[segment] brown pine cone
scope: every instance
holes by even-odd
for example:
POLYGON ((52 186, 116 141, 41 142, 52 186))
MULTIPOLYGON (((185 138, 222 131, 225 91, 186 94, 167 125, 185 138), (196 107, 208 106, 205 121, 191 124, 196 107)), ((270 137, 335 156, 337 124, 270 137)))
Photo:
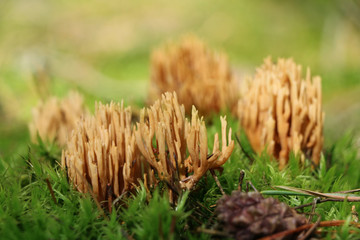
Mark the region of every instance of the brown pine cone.
POLYGON ((299 214, 284 203, 280 202, 272 197, 264 198, 260 193, 252 192, 247 193, 238 191, 234 191, 231 196, 227 195, 223 197, 218 201, 216 210, 218 219, 225 230, 231 234, 237 239, 245 240, 256 239, 273 234, 277 232, 294 229, 306 223, 306 219, 305 216, 299 214))

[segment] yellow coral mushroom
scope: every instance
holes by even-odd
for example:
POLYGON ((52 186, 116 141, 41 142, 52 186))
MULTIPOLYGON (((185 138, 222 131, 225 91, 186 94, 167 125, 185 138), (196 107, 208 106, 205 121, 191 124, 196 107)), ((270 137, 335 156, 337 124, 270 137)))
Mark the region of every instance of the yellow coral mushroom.
POLYGON ((198 117, 197 110, 193 106, 192 118, 190 123, 185 117, 185 110, 183 105, 179 105, 176 93, 165 93, 160 100, 156 101, 154 105, 147 109, 141 111, 140 121, 137 125, 135 134, 138 147, 148 163, 157 171, 159 179, 163 180, 172 185, 183 188, 191 189, 208 170, 218 168, 225 163, 232 153, 234 146, 234 142, 231 138, 231 130, 230 128, 227 142, 226 130, 226 119, 221 117, 222 129, 222 148, 220 151, 219 144, 218 135, 215 136, 213 154, 208 157, 207 133, 204 121, 198 117), (190 153, 188 157, 186 150, 190 153), (144 117, 147 112, 147 119, 144 117))
POLYGON ((208 114, 212 112, 218 112, 227 108, 233 110, 237 102, 237 87, 230 68, 227 57, 224 53, 217 53, 212 51, 200 40, 192 36, 188 36, 183 38, 181 42, 176 44, 169 44, 161 48, 156 50, 152 53, 151 64, 150 102, 153 102, 166 92, 176 92, 180 103, 184 105, 189 114, 194 104, 201 114, 208 114))
POLYGON ((107 200, 113 194, 117 196, 126 191, 130 190, 141 176, 141 168, 140 157, 137 150, 135 138, 131 126, 131 108, 124 108, 123 103, 119 104, 111 103, 106 105, 100 104, 96 104, 96 109, 95 116, 90 116, 81 120, 76 127, 67 143, 67 147, 62 154, 62 165, 67 167, 68 176, 75 186, 79 191, 85 193, 89 191, 88 183, 91 184, 93 193, 95 194, 99 201, 107 200))
POLYGON ((31 138, 33 142, 37 142, 37 133, 44 140, 53 141, 57 143, 58 145, 63 146, 66 144, 67 138, 75 127, 77 122, 83 115, 87 114, 87 110, 85 109, 82 96, 78 93, 72 91, 67 97, 61 100, 55 97, 52 97, 46 101, 41 103, 35 108, 34 108, 32 113, 33 117, 32 121, 29 126, 31 138))
POLYGON ((238 115, 241 121, 241 125, 245 131, 254 150, 259 153, 266 148, 268 153, 272 155, 279 160, 280 169, 287 164, 289 157, 289 152, 300 153, 303 159, 307 156, 311 157, 314 164, 318 165, 323 144, 323 129, 324 113, 322 112, 321 93, 321 79, 317 76, 312 78, 308 68, 305 80, 302 76, 302 67, 298 65, 291 59, 279 59, 277 64, 272 63, 271 58, 267 58, 262 66, 257 71, 253 79, 250 79, 249 84, 238 104, 238 115))

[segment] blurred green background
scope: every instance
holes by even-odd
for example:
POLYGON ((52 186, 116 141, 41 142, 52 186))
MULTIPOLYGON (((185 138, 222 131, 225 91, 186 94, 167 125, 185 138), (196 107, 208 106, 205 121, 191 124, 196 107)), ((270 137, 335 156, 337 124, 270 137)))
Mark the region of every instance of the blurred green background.
POLYGON ((199 0, 167 1, 163 0, 143 1, 89 0, 85 1, 55 0, 0 0, 0 155, 9 156, 26 151, 29 140, 27 125, 31 118, 31 110, 40 100, 39 87, 50 79, 49 93, 63 97, 69 89, 77 89, 85 94, 88 107, 93 106, 94 100, 119 100, 124 98, 128 104, 141 104, 147 96, 147 88, 149 76, 149 57, 153 48, 171 39, 175 40, 187 33, 193 33, 206 41, 212 48, 224 51, 228 54, 233 68, 239 79, 254 73, 256 66, 261 65, 264 58, 270 55, 275 59, 279 57, 291 57, 305 68, 310 67, 313 75, 320 75, 323 80, 323 101, 326 114, 325 131, 326 143, 329 144, 347 131, 351 131, 359 139, 360 125, 360 1, 343 0, 335 1, 322 0, 280 1, 241 0, 233 1, 199 0))

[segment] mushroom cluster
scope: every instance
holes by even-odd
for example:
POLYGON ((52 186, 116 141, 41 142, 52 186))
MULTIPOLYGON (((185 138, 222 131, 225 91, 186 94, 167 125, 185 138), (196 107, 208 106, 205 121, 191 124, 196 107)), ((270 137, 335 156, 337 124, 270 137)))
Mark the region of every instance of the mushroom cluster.
POLYGON ((131 111, 130 107, 124 108, 123 102, 120 104, 111 103, 106 105, 100 103, 96 105, 95 116, 91 116, 81 119, 69 139, 66 150, 63 150, 62 157, 62 166, 66 167, 69 178, 78 190, 84 193, 89 192, 88 182, 91 184, 93 193, 96 195, 99 201, 107 200, 112 195, 118 196, 124 192, 130 190, 141 176, 141 168, 140 157, 137 150, 135 138, 131 125, 131 111))
POLYGON ((29 126, 31 138, 33 142, 37 142, 37 135, 39 135, 41 139, 57 143, 60 146, 65 146, 67 139, 71 132, 75 128, 77 121, 84 115, 88 113, 84 106, 83 98, 79 93, 75 92, 70 92, 70 94, 65 98, 61 100, 55 97, 52 97, 46 101, 41 103, 32 111, 33 119, 29 126))
POLYGON ((106 105, 96 104, 95 116, 88 116, 80 120, 69 138, 66 148, 62 153, 62 166, 66 168, 70 180, 79 191, 85 193, 90 191, 90 187, 99 201, 107 201, 112 196, 116 197, 138 185, 138 179, 143 181, 146 188, 156 185, 159 181, 164 181, 179 190, 182 188, 191 189, 208 170, 218 168, 225 163, 232 153, 234 146, 234 142, 231 138, 231 128, 227 137, 226 118, 221 118, 222 132, 222 147, 220 151, 218 134, 215 135, 214 148, 211 155, 208 155, 207 133, 204 121, 198 117, 197 111, 194 106, 191 122, 186 119, 184 106, 179 104, 175 93, 165 93, 160 100, 156 101, 154 105, 147 109, 142 109, 137 127, 131 128, 131 108, 124 108, 123 103, 119 104, 111 103, 106 105))
POLYGON ((217 133, 215 136, 212 154, 208 155, 207 131, 203 119, 198 117, 198 112, 194 106, 192 110, 192 118, 190 123, 185 117, 185 111, 184 106, 179 104, 176 93, 165 93, 160 100, 156 101, 150 108, 142 109, 139 122, 135 133, 138 147, 145 159, 156 171, 159 179, 177 187, 191 189, 208 170, 218 168, 225 163, 232 153, 234 146, 234 142, 231 138, 231 128, 227 137, 226 127, 227 123, 225 118, 221 118, 222 132, 222 149, 219 148, 219 138, 217 133), (187 157, 187 150, 189 154, 187 157))
POLYGON ((267 58, 262 66, 257 71, 253 79, 248 82, 248 86, 238 104, 238 115, 241 121, 241 124, 254 150, 259 153, 265 150, 279 160, 279 167, 282 168, 287 164, 289 158, 289 154, 292 150, 296 154, 301 154, 301 159, 310 158, 315 165, 319 163, 323 142, 323 128, 324 114, 322 111, 321 96, 321 79, 317 76, 312 78, 308 68, 305 79, 303 79, 301 66, 296 64, 292 59, 279 59, 277 64, 272 63, 271 58, 267 58))
POLYGON ((238 93, 234 78, 229 65, 227 57, 225 54, 212 51, 200 40, 192 36, 182 38, 184 39, 178 44, 173 43, 156 50, 152 53, 151 64, 150 102, 153 103, 156 99, 160 98, 162 93, 176 91, 180 103, 184 105, 189 114, 194 104, 202 115, 207 115, 213 112, 218 112, 227 108, 231 110, 236 109, 238 93))

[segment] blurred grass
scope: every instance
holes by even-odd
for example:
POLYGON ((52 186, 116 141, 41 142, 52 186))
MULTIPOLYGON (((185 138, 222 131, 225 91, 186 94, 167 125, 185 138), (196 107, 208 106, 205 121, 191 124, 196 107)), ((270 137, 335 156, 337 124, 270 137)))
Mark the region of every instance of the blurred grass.
POLYGON ((42 0, 1 0, 0 5, 0 98, 7 120, 1 118, 1 125, 13 125, 13 127, 1 127, 10 133, 14 130, 14 137, 10 138, 0 132, 0 153, 9 155, 8 146, 22 142, 28 135, 16 135, 17 126, 24 131, 31 117, 31 109, 39 100, 33 80, 34 73, 49 66, 47 70, 51 78, 50 94, 64 96, 69 89, 77 89, 85 94, 87 103, 92 109, 94 100, 119 100, 124 98, 130 104, 142 104, 146 98, 149 75, 149 56, 153 48, 170 39, 176 40, 182 35, 190 32, 200 36, 212 47, 226 52, 229 56, 234 69, 240 78, 253 73, 266 56, 281 57, 292 57, 305 68, 309 65, 313 74, 322 76, 324 107, 326 111, 325 133, 330 143, 340 136, 344 130, 351 129, 358 134, 360 128, 358 124, 360 113, 360 43, 359 23, 356 19, 356 8, 350 4, 356 1, 265 1, 222 1, 210 0, 171 2, 163 0, 148 1, 105 1, 95 0, 74 2, 69 0, 50 1, 42 0))

